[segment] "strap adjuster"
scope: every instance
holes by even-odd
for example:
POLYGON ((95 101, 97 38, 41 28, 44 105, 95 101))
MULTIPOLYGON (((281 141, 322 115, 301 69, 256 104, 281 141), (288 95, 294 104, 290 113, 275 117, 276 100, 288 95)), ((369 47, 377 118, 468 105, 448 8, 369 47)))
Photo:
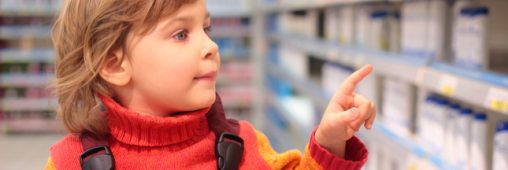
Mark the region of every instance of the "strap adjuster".
POLYGON ((83 170, 102 169, 106 169, 110 170, 114 169, 114 161, 112 153, 108 146, 98 146, 89 149, 81 154, 80 157, 80 164, 83 170), (98 153, 102 151, 106 152, 102 154, 97 154, 98 153), (86 158, 91 156, 92 156, 92 157, 85 161, 86 158), (95 154, 96 154, 98 155, 93 156, 95 154))
POLYGON ((241 160, 243 155, 244 146, 243 139, 236 135, 229 133, 225 132, 220 134, 219 138, 217 138, 216 145, 217 166, 219 170, 234 170, 238 169, 241 160))

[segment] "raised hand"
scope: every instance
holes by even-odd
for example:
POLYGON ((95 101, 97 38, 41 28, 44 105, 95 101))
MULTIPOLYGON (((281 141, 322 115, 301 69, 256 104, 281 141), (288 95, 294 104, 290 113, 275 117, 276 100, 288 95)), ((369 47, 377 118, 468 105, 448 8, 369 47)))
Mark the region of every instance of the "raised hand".
POLYGON ((371 65, 367 65, 352 74, 343 82, 341 86, 336 92, 330 101, 324 113, 315 135, 315 140, 323 147, 338 156, 344 157, 346 141, 350 139, 361 127, 364 123, 365 128, 371 129, 376 115, 376 109, 373 103, 364 97, 354 92, 356 87, 359 82, 371 73, 373 69, 371 65))

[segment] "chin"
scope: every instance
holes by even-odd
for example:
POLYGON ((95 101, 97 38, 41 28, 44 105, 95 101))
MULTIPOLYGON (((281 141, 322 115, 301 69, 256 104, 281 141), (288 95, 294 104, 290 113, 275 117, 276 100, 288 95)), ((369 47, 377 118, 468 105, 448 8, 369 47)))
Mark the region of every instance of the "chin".
POLYGON ((210 106, 215 102, 216 98, 215 90, 209 90, 211 91, 207 91, 200 94, 195 101, 196 101, 196 105, 201 109, 201 108, 205 108, 210 106))

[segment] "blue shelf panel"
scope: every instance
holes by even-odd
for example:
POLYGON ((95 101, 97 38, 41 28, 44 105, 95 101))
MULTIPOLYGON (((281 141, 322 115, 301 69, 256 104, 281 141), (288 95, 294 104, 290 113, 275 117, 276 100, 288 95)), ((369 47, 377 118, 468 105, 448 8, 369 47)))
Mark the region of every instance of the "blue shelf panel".
POLYGON ((43 26, 45 25, 39 26, 32 25, 30 26, 0 26, 0 38, 9 39, 17 39, 26 37, 31 38, 50 38, 51 27, 49 25, 47 26, 43 26))
POLYGON ((348 5, 360 3, 373 2, 394 2, 403 1, 401 0, 352 0, 330 1, 314 1, 306 0, 302 1, 294 0, 292 1, 288 1, 285 3, 280 3, 276 4, 273 2, 266 2, 262 5, 262 9, 266 12, 278 12, 283 11, 302 10, 320 8, 330 7, 344 5, 348 5))
POLYGON ((434 62, 430 65, 433 69, 447 73, 450 73, 455 75, 458 76, 470 79, 472 81, 484 82, 490 84, 508 89, 508 76, 497 73, 487 71, 470 69, 453 66, 445 63, 439 62, 434 62))
POLYGON ((430 68, 426 69, 419 85, 425 88, 441 94, 442 95, 461 100, 473 105, 487 109, 494 112, 508 114, 508 77, 501 75, 489 72, 465 69, 440 63, 433 63, 430 68))
POLYGON ((0 49, 0 63, 11 62, 41 62, 52 63, 54 62, 55 54, 53 49, 49 48, 40 48, 28 50, 18 49, 9 48, 7 49, 0 49))
POLYGON ((268 102, 275 110, 276 108, 276 112, 279 116, 275 117, 277 121, 280 128, 287 128, 299 133, 298 136, 299 139, 305 139, 306 141, 306 137, 311 134, 312 130, 312 127, 307 127, 301 124, 297 123, 296 119, 292 117, 292 116, 284 106, 280 99, 276 97, 273 95, 267 95, 268 97, 268 102))
POLYGON ((26 98, 3 98, 0 104, 1 111, 7 112, 8 111, 55 111, 58 105, 58 102, 56 98, 36 98, 32 99, 26 98))
POLYGON ((399 136, 388 129, 381 123, 374 125, 374 130, 390 138, 396 142, 400 144, 409 150, 416 155, 420 157, 426 157, 435 165, 441 169, 446 170, 454 170, 459 168, 453 166, 446 161, 441 157, 436 154, 432 153, 429 152, 422 147, 417 143, 416 143, 414 139, 409 139, 399 136))
POLYGON ((311 128, 308 128, 297 123, 295 119, 293 119, 286 109, 282 105, 280 101, 274 97, 268 97, 270 98, 268 103, 270 110, 267 111, 268 117, 271 121, 269 126, 271 126, 270 130, 273 130, 273 133, 277 135, 276 140, 280 142, 278 145, 283 150, 294 149, 298 149, 303 152, 311 134, 312 130, 311 128))
POLYGON ((231 17, 250 17, 252 14, 252 6, 250 1, 246 0, 207 0, 206 3, 207 3, 207 7, 210 13, 213 18, 224 17, 230 18, 231 17))
MULTIPOLYGON (((439 62, 432 62, 430 58, 417 57, 377 51, 354 47, 338 45, 339 44, 322 40, 287 34, 279 33, 272 36, 272 41, 275 41, 292 46, 325 61, 347 65, 358 68, 366 64, 372 64, 374 68, 374 74, 382 75, 392 77, 396 77, 406 82, 428 89, 446 96, 462 100, 474 105, 488 109, 495 112, 508 114, 508 76, 485 71, 467 69, 449 65, 439 62)), ((305 84, 306 81, 298 81, 305 84)), ((318 91, 313 93, 319 94, 318 91)))
POLYGON ((15 73, 17 74, 12 73, 8 73, 6 74, 0 74, 0 87, 46 87, 50 81, 50 80, 54 78, 54 74, 48 74, 50 73, 42 74, 33 74, 15 73))
POLYGON ((210 36, 214 38, 216 37, 223 38, 245 38, 250 36, 251 32, 249 26, 231 26, 233 27, 225 26, 215 26, 217 27, 213 27, 211 33, 210 31, 210 36))
POLYGON ((312 56, 327 61, 347 65, 358 68, 367 64, 372 64, 376 74, 381 74, 399 78, 404 81, 416 84, 421 76, 424 67, 430 62, 430 58, 422 58, 405 56, 403 55, 360 48, 342 45, 335 43, 313 38, 307 38, 296 35, 280 33, 270 36, 272 40, 280 42, 300 49, 307 53, 314 55, 312 56))
POLYGON ((36 6, 32 4, 31 5, 17 6, 12 7, 4 6, 2 7, 0 3, 0 16, 41 16, 48 17, 53 16, 55 15, 57 11, 57 7, 56 5, 48 6, 43 5, 41 6, 36 6))
POLYGON ((322 108, 326 107, 328 103, 328 99, 332 98, 332 94, 329 94, 324 91, 322 87, 313 82, 309 80, 305 80, 301 78, 299 78, 293 75, 286 69, 280 67, 270 63, 265 63, 267 72, 275 77, 281 77, 297 90, 301 92, 312 99, 318 107, 322 108))

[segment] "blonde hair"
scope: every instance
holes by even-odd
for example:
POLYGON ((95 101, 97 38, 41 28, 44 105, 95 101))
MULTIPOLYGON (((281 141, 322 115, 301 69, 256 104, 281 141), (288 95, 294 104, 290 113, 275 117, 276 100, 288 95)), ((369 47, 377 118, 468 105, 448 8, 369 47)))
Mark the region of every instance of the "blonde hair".
POLYGON ((52 39, 57 55, 55 66, 56 72, 56 78, 53 84, 54 92, 58 98, 59 107, 57 112, 58 118, 62 120, 67 130, 72 133, 89 133, 97 135, 102 135, 110 133, 100 107, 101 102, 96 95, 103 95, 112 97, 112 91, 104 80, 97 74, 108 57, 112 57, 112 52, 116 50, 128 51, 125 46, 127 35, 134 30, 144 34, 152 30, 160 19, 171 15, 178 10, 181 6, 195 2, 197 0, 66 0, 52 28, 52 39))

